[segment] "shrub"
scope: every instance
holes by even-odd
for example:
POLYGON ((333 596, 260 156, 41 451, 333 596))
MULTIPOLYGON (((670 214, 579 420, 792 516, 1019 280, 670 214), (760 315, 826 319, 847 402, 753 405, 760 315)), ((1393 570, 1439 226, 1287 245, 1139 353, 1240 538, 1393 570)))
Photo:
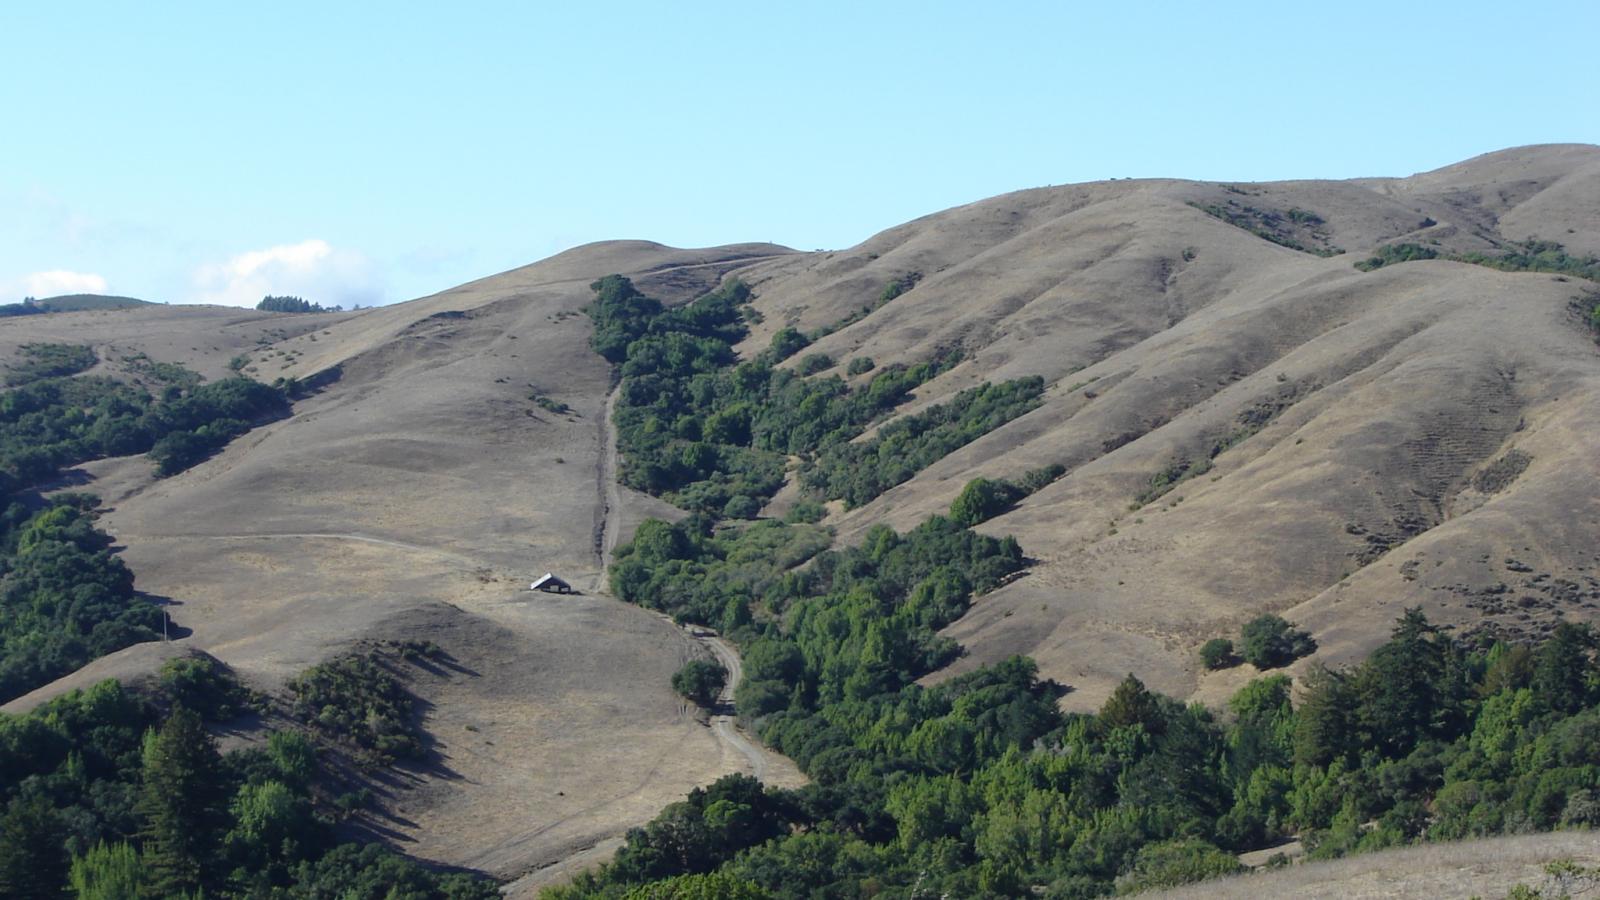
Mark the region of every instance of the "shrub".
POLYGON ((832 357, 826 354, 817 353, 805 356, 798 365, 799 374, 803 376, 809 376, 825 370, 834 366, 835 362, 832 357))
POLYGON ((1119 893, 1136 893, 1152 889, 1171 887, 1244 871, 1244 867, 1237 858, 1206 842, 1195 838, 1184 838, 1145 845, 1136 853, 1132 870, 1118 882, 1119 893))
POLYGON ((760 501, 747 495, 740 494, 732 497, 728 500, 723 510, 724 516, 728 518, 745 519, 753 519, 759 515, 761 507, 760 501))
POLYGON ((1262 670, 1283 666, 1315 651, 1317 646, 1316 642, 1308 632, 1294 629, 1289 622, 1276 615, 1265 614, 1248 622, 1241 630, 1240 653, 1244 660, 1262 670))
POLYGON ((816 501, 809 499, 803 499, 796 502, 784 517, 784 521, 789 524, 811 524, 821 521, 827 514, 826 506, 816 501))
POLYGON ((791 326, 780 330, 774 334, 769 347, 769 352, 774 361, 780 361, 789 357, 803 349, 810 344, 810 340, 803 334, 791 326))
POLYGON ((873 359, 869 357, 857 357, 850 360, 847 366, 847 374, 852 377, 867 373, 876 367, 873 359))
POLYGON ((1215 670, 1230 667, 1238 662, 1235 652, 1233 641, 1225 638, 1213 638, 1205 643, 1200 650, 1200 655, 1203 665, 1209 670, 1215 670))

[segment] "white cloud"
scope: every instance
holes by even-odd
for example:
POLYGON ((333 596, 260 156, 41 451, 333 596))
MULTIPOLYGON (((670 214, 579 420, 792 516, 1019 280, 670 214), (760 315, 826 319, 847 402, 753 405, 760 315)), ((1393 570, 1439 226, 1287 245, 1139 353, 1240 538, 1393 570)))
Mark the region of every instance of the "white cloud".
POLYGON ((21 279, 22 288, 27 296, 43 298, 66 294, 83 293, 104 293, 107 289, 107 282, 105 278, 96 274, 75 272, 66 270, 51 270, 33 273, 21 279))
POLYGON ((384 287, 381 277, 369 260, 358 252, 334 248, 324 240, 312 239, 293 244, 287 244, 241 253, 222 263, 201 266, 193 275, 198 294, 196 302, 253 308, 265 295, 294 295, 327 306, 373 305, 384 301, 384 287))

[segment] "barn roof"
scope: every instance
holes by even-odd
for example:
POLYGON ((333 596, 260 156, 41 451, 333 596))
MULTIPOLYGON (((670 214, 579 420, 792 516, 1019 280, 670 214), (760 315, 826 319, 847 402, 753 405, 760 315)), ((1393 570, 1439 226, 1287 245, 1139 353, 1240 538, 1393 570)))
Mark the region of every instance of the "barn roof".
POLYGON ((552 573, 547 572, 541 577, 532 583, 532 589, 538 589, 547 585, 559 585, 570 586, 566 581, 556 576, 552 573))

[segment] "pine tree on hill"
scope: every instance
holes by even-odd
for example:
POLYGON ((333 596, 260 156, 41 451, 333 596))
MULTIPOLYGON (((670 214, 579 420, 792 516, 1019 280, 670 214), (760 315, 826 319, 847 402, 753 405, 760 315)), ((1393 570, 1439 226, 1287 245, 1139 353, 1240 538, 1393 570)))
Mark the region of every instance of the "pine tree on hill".
POLYGON ((148 877, 146 888, 149 897, 165 897, 207 886, 217 861, 216 839, 225 821, 225 781, 223 763, 215 743, 195 713, 179 707, 159 729, 146 735, 143 757, 143 787, 136 809, 143 821, 144 858, 148 877))

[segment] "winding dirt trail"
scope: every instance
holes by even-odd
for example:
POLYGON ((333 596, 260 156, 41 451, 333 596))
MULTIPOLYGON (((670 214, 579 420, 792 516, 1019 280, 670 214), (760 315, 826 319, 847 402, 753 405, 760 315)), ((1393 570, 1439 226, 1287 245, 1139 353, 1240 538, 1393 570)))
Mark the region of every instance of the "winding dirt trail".
POLYGON ((710 726, 719 739, 736 750, 745 757, 753 776, 760 781, 766 782, 768 770, 768 755, 762 747, 746 739, 736 724, 733 701, 735 688, 742 678, 742 665, 737 652, 720 637, 696 634, 696 639, 707 646, 728 672, 727 680, 718 698, 717 713, 711 717, 710 726))
POLYGON ((613 421, 613 414, 620 391, 620 384, 609 393, 598 424, 599 450, 596 468, 597 488, 597 503, 593 536, 594 553, 598 572, 590 588, 592 592, 602 592, 606 586, 606 578, 610 560, 616 546, 618 529, 612 524, 611 518, 621 507, 621 497, 617 482, 618 462, 617 438, 613 421))

